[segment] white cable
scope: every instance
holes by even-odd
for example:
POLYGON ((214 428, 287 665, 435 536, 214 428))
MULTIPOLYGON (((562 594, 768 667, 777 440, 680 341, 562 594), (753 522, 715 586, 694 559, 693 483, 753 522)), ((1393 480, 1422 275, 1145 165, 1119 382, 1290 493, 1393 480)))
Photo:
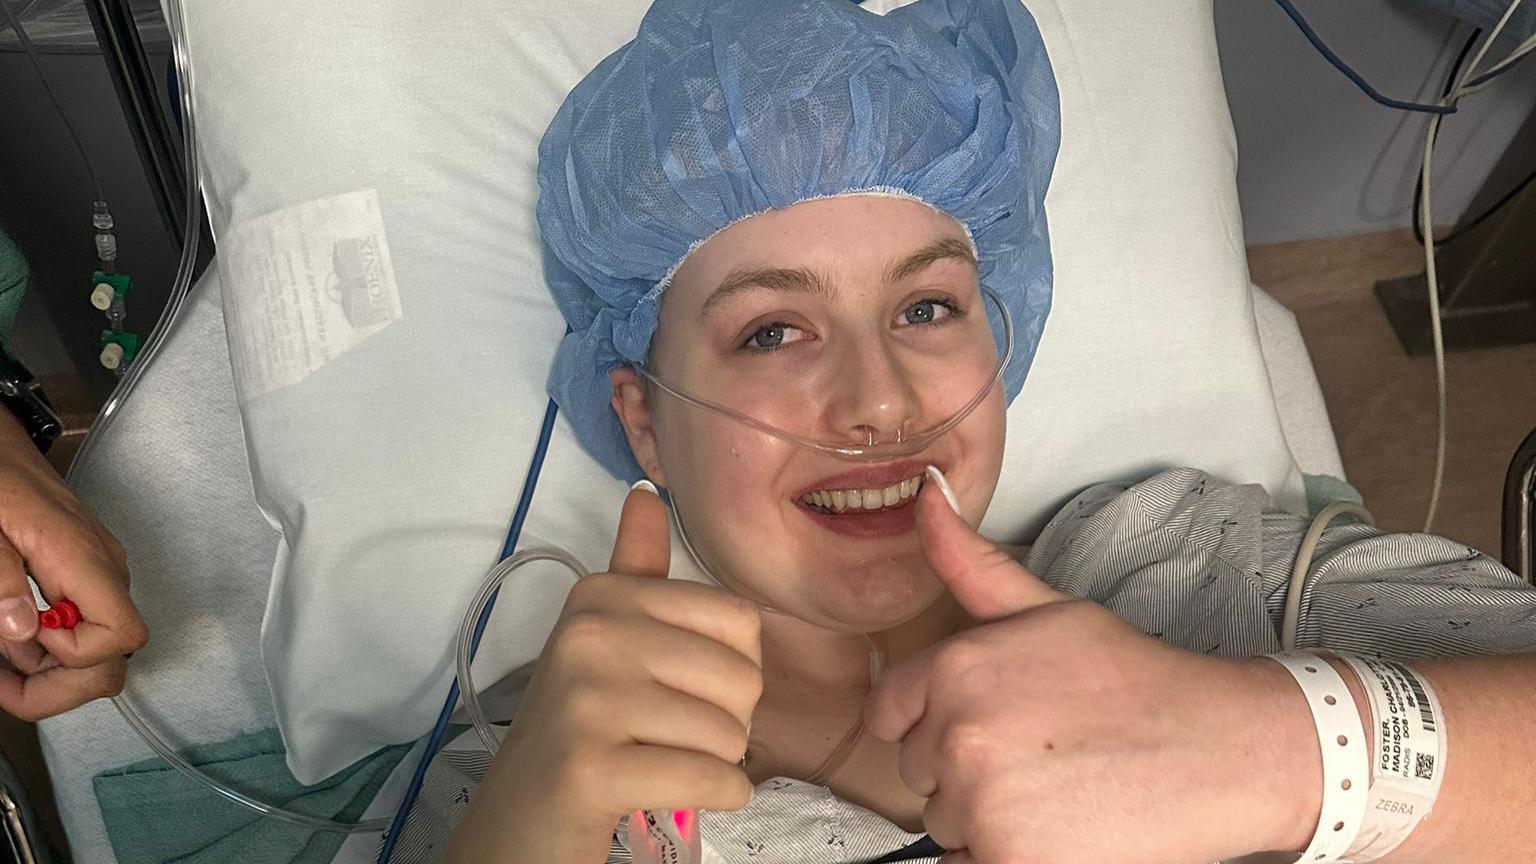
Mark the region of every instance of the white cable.
POLYGON ((1299 624, 1299 607, 1306 579, 1320 539, 1333 520, 1342 515, 1353 515, 1359 518, 1366 524, 1374 527, 1376 521, 1363 505, 1349 501, 1339 501, 1327 506, 1314 517, 1299 547, 1288 588, 1280 636, 1283 651, 1295 651, 1299 624))
MULTIPOLYGON (((1507 57, 1478 76, 1495 75, 1502 72, 1523 57, 1536 49, 1536 35, 1533 35, 1514 49, 1507 57)), ((1461 88, 1459 95, 1464 97, 1480 91, 1494 84, 1497 79, 1489 78, 1478 84, 1461 88)))
MULTIPOLYGON (((1422 193, 1420 211, 1426 267, 1426 282, 1435 364, 1437 395, 1437 429, 1435 465, 1431 493, 1422 531, 1428 534, 1432 529, 1442 491, 1446 459, 1448 406, 1444 341, 1438 292, 1438 277, 1432 211, 1432 158, 1436 135, 1443 115, 1431 115, 1427 124, 1421 168, 1422 193)), ((1467 88, 1465 83, 1478 75, 1477 69, 1491 47, 1523 0, 1513 0, 1484 40, 1468 66, 1457 78, 1450 92, 1439 104, 1450 106, 1491 82, 1473 88, 1467 88)), ((1536 46, 1534 36, 1493 68, 1498 69, 1506 67, 1536 46)))
POLYGON ((1433 234, 1430 180, 1434 139, 1442 115, 1432 115, 1427 125, 1421 169, 1423 192, 1421 199, 1421 213, 1426 261, 1426 278, 1435 364, 1437 395, 1437 430, 1435 463, 1431 494, 1422 531, 1430 534, 1437 510, 1443 482, 1447 441, 1447 395, 1444 348, 1433 234))

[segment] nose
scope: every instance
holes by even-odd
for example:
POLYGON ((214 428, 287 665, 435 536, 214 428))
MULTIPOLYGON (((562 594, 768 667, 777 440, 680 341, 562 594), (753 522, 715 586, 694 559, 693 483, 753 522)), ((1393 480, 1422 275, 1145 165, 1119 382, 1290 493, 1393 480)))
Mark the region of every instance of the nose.
POLYGON ((828 409, 828 422, 837 436, 867 447, 882 442, 900 442, 910 433, 920 411, 919 382, 911 380, 911 376, 883 340, 874 340, 876 344, 864 347, 842 358, 828 409))

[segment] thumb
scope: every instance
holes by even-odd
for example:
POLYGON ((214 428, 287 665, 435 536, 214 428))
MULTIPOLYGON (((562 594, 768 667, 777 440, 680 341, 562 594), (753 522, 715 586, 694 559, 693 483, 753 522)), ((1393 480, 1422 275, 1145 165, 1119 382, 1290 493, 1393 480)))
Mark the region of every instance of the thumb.
POLYGON ((927 562, 967 613, 981 622, 998 620, 1038 606, 1064 599, 1064 595, 1047 585, 993 544, 977 534, 949 503, 948 484, 937 467, 930 466, 918 498, 916 518, 919 537, 927 562))
POLYGON ((22 557, 10 544, 4 535, 0 535, 0 639, 18 641, 31 639, 37 633, 39 622, 38 611, 22 557))
POLYGON ((634 484, 625 500, 621 513, 617 536, 609 565, 609 572, 666 579, 670 563, 670 534, 667 510, 652 484, 645 479, 634 484))

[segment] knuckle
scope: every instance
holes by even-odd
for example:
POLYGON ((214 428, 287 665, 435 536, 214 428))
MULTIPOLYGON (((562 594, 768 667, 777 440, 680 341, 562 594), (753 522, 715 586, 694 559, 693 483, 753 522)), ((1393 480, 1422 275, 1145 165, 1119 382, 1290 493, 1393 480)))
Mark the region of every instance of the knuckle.
POLYGON ((754 603, 746 598, 733 595, 729 595, 735 613, 740 620, 740 628, 750 636, 757 637, 761 631, 761 609, 754 603))
POLYGON ((605 781, 606 771, 597 757, 588 749, 576 749, 564 755, 562 768, 553 779, 554 791, 562 798, 568 800, 595 801, 609 787, 605 781))
POLYGON ((121 693, 124 687, 126 679, 126 663, 120 661, 106 665, 97 679, 97 697, 115 696, 121 693))
POLYGON ((577 686, 567 693, 564 701, 567 713, 572 723, 582 729, 599 728, 609 724, 613 716, 609 702, 602 690, 589 686, 577 686))
POLYGON ((749 662, 743 665, 747 666, 739 676, 740 685, 744 698, 748 700, 751 706, 755 707, 761 699, 765 689, 765 679, 763 671, 758 665, 749 662))
POLYGON ((750 803, 753 791, 752 785, 745 773, 735 766, 722 766, 712 797, 715 805, 709 809, 728 811, 738 811, 743 809, 750 803))
POLYGON ((611 622, 603 614, 587 611, 579 611, 567 616, 561 624, 554 640, 554 648, 557 656, 566 661, 588 656, 610 641, 611 622))
POLYGON ((934 668, 935 676, 938 680, 951 682, 966 679, 984 664, 984 652, 972 641, 962 637, 945 644, 939 649, 934 659, 934 668))
POLYGON ((602 594, 609 574, 601 573, 589 575, 578 580, 571 586, 568 593, 565 607, 568 612, 582 609, 592 605, 602 594))
POLYGON ((941 765, 963 769, 980 763, 992 749, 990 735, 983 729, 973 724, 961 723, 950 727, 941 735, 938 744, 941 765))
POLYGON ((712 754, 728 763, 734 763, 741 758, 748 748, 750 741, 749 731, 745 725, 731 720, 723 729, 719 737, 719 752, 712 754))
POLYGON ((954 824, 940 798, 936 796, 928 799, 924 807, 923 826, 935 843, 947 849, 965 848, 965 833, 962 827, 954 824))
POLYGON ((121 640, 125 651, 137 651, 147 645, 149 640, 149 633, 146 623, 140 618, 135 616, 120 627, 121 640))
POLYGON ((102 531, 102 538, 103 545, 111 560, 118 566, 120 573, 126 581, 128 573, 128 559, 126 549, 117 537, 108 532, 102 531))

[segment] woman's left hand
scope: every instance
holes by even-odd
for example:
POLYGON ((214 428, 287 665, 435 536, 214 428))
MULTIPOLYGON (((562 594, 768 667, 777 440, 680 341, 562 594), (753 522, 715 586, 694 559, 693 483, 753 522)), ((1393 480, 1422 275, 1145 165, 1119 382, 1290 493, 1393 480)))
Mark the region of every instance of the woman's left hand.
POLYGON ((1321 756, 1306 700, 1282 667, 1268 660, 1224 660, 1176 649, 1142 634, 1099 605, 1057 592, 970 529, 927 484, 917 505, 920 538, 931 566, 978 625, 889 670, 867 704, 866 723, 875 736, 901 742, 900 773, 907 786, 927 800, 924 826, 938 843, 951 851, 945 862, 1085 864, 1198 864, 1268 850, 1301 850, 1316 826, 1321 800, 1321 756))

